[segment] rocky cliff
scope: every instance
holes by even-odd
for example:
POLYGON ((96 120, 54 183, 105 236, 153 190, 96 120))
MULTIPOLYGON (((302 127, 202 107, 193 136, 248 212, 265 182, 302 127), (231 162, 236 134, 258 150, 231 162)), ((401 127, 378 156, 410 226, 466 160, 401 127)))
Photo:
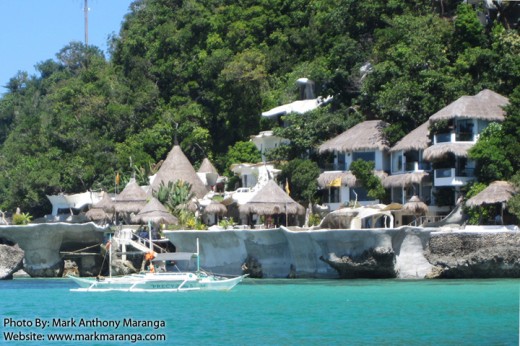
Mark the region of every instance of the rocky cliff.
POLYGON ((179 251, 195 251, 196 238, 200 238, 201 264, 202 268, 218 273, 239 275, 244 269, 251 270, 253 258, 255 271, 265 278, 299 277, 304 278, 372 278, 393 277, 402 279, 413 278, 475 278, 498 277, 520 277, 520 232, 500 227, 496 230, 464 231, 454 231, 450 229, 426 228, 403 227, 396 229, 344 230, 290 230, 282 227, 281 229, 259 230, 185 231, 165 231, 166 235, 179 251))
POLYGON ((429 277, 452 278, 520 278, 520 232, 512 232, 480 232, 432 233, 425 255, 429 262, 436 267, 429 277))

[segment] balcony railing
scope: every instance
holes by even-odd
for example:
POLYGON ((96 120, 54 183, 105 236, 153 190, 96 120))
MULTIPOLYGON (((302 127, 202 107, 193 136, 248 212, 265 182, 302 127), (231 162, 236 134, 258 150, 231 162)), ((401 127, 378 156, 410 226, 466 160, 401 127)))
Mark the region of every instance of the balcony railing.
POLYGON ((478 137, 471 132, 462 132, 454 133, 456 132, 452 132, 450 133, 440 133, 435 135, 434 138, 434 144, 450 142, 475 142, 477 138, 478 137))
POLYGON ((345 171, 347 170, 346 165, 346 163, 327 163, 323 165, 323 169, 326 171, 345 171))
POLYGON ((429 170, 431 166, 430 163, 425 162, 421 162, 414 161, 410 162, 406 162, 405 165, 405 171, 407 172, 411 172, 421 170, 429 170))

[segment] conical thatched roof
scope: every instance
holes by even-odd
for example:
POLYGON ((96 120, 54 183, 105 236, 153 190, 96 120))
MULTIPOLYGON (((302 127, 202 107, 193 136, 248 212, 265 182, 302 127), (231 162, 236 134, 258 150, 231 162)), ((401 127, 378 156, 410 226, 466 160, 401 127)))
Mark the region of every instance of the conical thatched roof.
POLYGON ((295 201, 281 188, 273 180, 269 180, 269 182, 263 187, 245 204, 239 206, 239 211, 244 214, 251 213, 262 215, 269 215, 282 213, 303 215, 305 212, 305 208, 295 201))
POLYGON ((366 150, 388 150, 389 148, 388 142, 383 131, 388 125, 387 123, 377 120, 367 121, 358 124, 339 135, 323 143, 319 147, 319 151, 320 153, 336 151, 343 152, 350 152, 366 150))
POLYGON ((108 213, 113 213, 114 211, 114 203, 108 193, 104 192, 103 191, 103 196, 100 201, 93 205, 91 209, 101 209, 108 213))
POLYGON ((161 183, 167 184, 170 181, 174 182, 181 180, 192 185, 191 190, 197 198, 202 198, 208 191, 199 177, 191 164, 178 145, 175 145, 170 152, 158 171, 150 187, 150 191, 158 190, 161 183))
POLYGON ((388 176, 383 179, 382 183, 385 188, 409 186, 413 184, 419 184, 430 175, 426 172, 411 172, 407 173, 392 175, 388 176))
POLYGON ((142 207, 146 204, 147 196, 146 192, 138 185, 134 178, 131 178, 123 190, 120 194, 116 196, 114 205, 115 211, 120 212, 136 213, 140 211, 142 207))
POLYGON ((466 205, 470 207, 479 206, 483 204, 491 204, 507 202, 513 195, 517 193, 516 188, 510 183, 506 181, 495 181, 478 194, 466 201, 466 205))
MULTIPOLYGON (((355 175, 350 171, 344 171, 342 172, 325 172, 321 173, 317 180, 320 188, 325 188, 329 186, 336 178, 341 178, 341 186, 356 187, 357 180, 355 175)), ((373 171, 373 174, 377 176, 380 180, 384 181, 387 175, 387 173, 383 171, 373 171)))
POLYGON ((509 102, 507 98, 488 89, 485 89, 473 96, 463 96, 437 112, 430 117, 430 122, 435 122, 441 120, 447 120, 455 118, 471 118, 492 121, 503 121, 505 113, 503 107, 507 105, 509 102))
POLYGON ((429 122, 425 122, 405 136, 393 146, 390 150, 390 152, 405 151, 419 150, 423 150, 427 148, 430 144, 429 131, 429 122))
POLYGON ((428 213, 428 207, 425 203, 420 200, 418 196, 414 195, 415 196, 412 196, 408 202, 404 204, 402 209, 406 211, 410 212, 415 215, 424 214, 428 213))
POLYGON ((443 158, 449 154, 452 154, 457 157, 467 157, 469 149, 475 144, 471 143, 448 142, 436 144, 424 150, 423 155, 423 159, 427 161, 432 161, 443 158))
POLYGON ((110 220, 112 216, 104 211, 102 208, 90 208, 85 214, 85 215, 89 220, 94 221, 99 221, 110 220))
POLYGON ((132 218, 133 222, 140 223, 145 223, 149 222, 165 224, 178 224, 178 221, 176 217, 170 214, 166 208, 156 198, 152 197, 148 203, 143 207, 139 213, 132 218))
POLYGON ((227 214, 227 209, 225 205, 223 204, 212 200, 209 205, 207 205, 204 209, 203 213, 205 214, 209 214, 224 215, 226 212, 227 214))
POLYGON ((204 158, 204 159, 199 168, 198 173, 218 173, 217 169, 216 169, 208 158, 204 158))

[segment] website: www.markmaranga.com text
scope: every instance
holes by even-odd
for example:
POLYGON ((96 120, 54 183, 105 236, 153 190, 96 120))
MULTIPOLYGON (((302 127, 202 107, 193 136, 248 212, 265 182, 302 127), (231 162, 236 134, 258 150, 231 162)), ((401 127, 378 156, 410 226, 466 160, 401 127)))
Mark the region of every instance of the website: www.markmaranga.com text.
POLYGON ((3 337, 5 341, 82 341, 124 341, 134 343, 145 341, 155 341, 157 342, 166 341, 166 334, 149 334, 127 333, 99 333, 95 332, 89 333, 64 333, 44 334, 32 332, 3 332, 3 337))

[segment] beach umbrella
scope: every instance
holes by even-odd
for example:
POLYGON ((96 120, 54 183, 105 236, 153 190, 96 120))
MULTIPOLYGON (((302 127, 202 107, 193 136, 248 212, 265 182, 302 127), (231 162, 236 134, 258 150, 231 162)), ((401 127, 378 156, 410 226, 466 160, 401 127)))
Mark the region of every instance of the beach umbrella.
POLYGON ((403 210, 411 213, 417 216, 417 215, 426 214, 428 211, 428 207, 425 203, 420 200, 418 196, 414 195, 415 196, 412 196, 408 202, 403 205, 403 210))

